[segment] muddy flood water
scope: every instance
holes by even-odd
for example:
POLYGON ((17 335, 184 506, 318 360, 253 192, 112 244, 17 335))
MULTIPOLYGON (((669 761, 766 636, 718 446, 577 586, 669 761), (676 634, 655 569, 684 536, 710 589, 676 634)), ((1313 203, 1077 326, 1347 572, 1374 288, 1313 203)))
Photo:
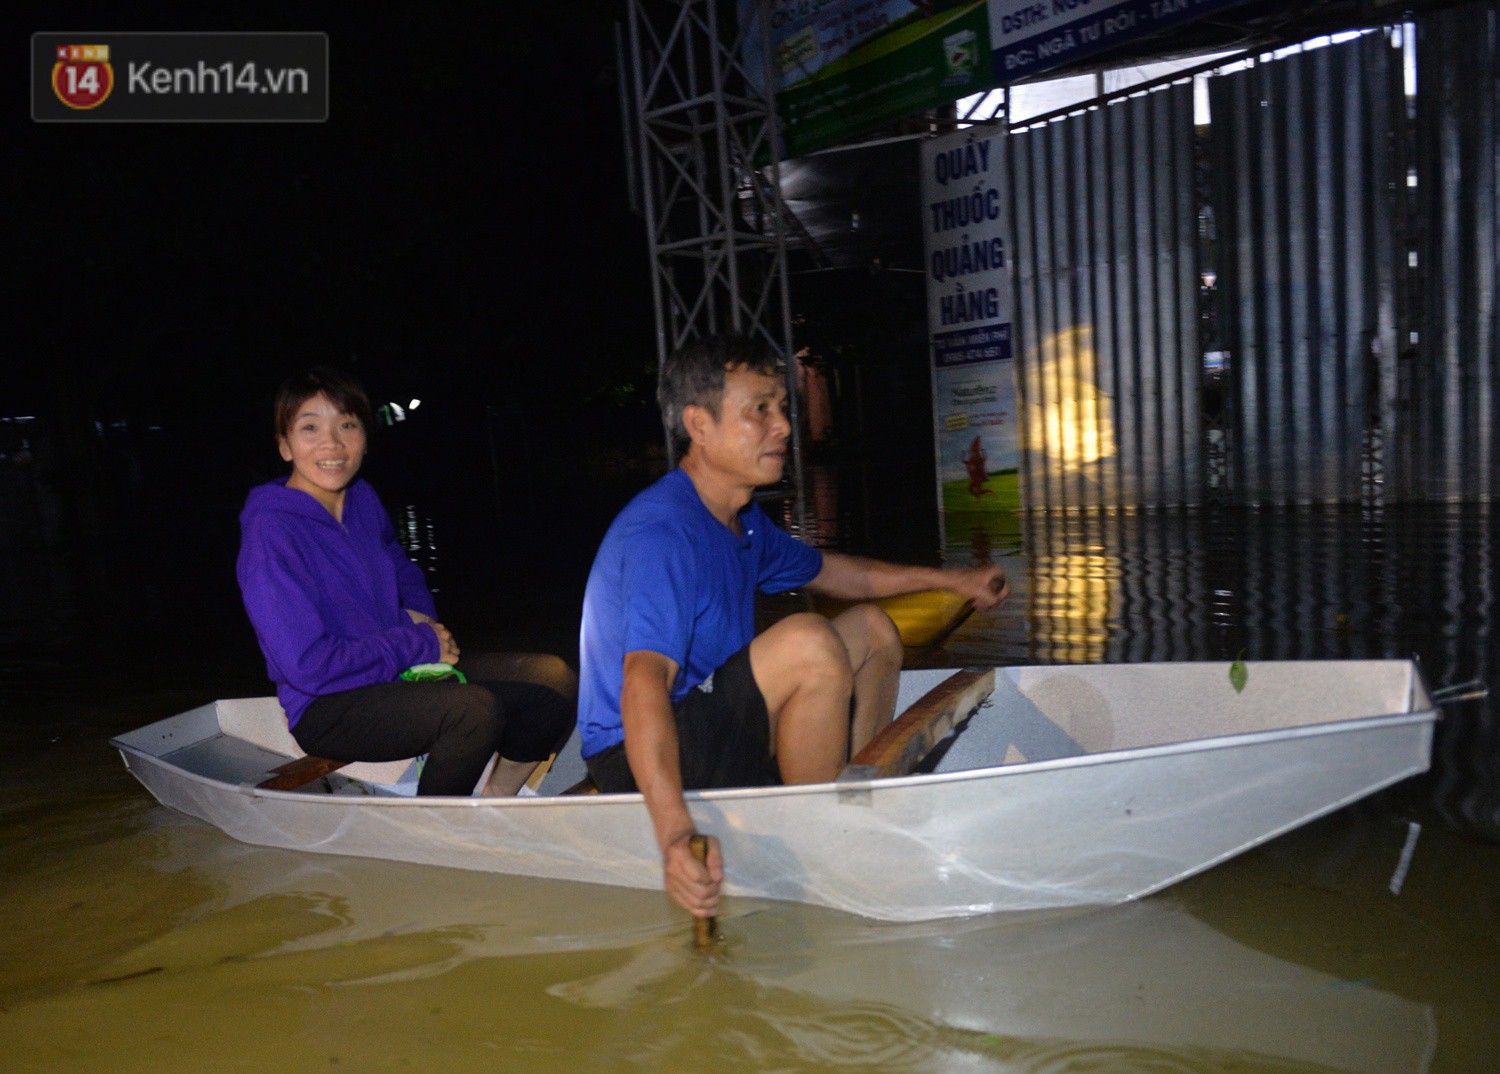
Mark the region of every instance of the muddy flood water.
MULTIPOLYGON (((1500 786, 1496 702, 1470 703, 1444 713, 1433 770, 1138 903, 1082 912, 893 925, 801 905, 729 899, 718 951, 696 954, 688 923, 660 894, 243 846, 149 798, 108 747, 109 736, 215 698, 265 692, 263 671, 233 593, 234 503, 225 500, 168 520, 147 514, 94 547, 6 553, 0 642, 0 1071, 500 1071, 1365 1072, 1482 1072, 1500 1069, 1500 786)), ((1495 620, 1500 516, 1447 508, 1400 511, 1229 512, 948 523, 943 554, 954 563, 988 556, 1009 567, 1016 596, 997 616, 971 619, 913 663, 940 665, 1419 655, 1431 686, 1497 677, 1495 620)), ((576 601, 601 518, 494 537, 473 516, 388 499, 469 645, 541 648, 576 655, 576 601), (548 556, 547 585, 491 569, 548 556)), ((876 511, 859 487, 821 474, 810 537, 881 555, 938 558, 938 524, 918 509, 876 511)))

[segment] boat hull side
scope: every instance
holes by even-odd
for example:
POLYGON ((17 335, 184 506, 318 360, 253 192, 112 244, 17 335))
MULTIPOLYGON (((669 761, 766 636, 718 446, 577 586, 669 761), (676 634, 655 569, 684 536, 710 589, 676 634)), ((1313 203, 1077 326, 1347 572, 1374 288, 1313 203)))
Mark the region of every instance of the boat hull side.
MULTIPOLYGON (((1428 767, 1433 716, 1429 713, 1354 722, 1303 734, 1197 748, 1175 748, 935 776, 807 787, 694 793, 688 801, 699 828, 720 838, 726 862, 728 893, 818 904, 878 919, 904 921, 1123 902, 1149 893, 1428 767)), ((163 804, 206 821, 241 841, 296 850, 354 855, 486 871, 654 889, 661 884, 659 857, 639 795, 514 799, 409 799, 266 792, 201 778, 122 745, 128 767, 163 804)))

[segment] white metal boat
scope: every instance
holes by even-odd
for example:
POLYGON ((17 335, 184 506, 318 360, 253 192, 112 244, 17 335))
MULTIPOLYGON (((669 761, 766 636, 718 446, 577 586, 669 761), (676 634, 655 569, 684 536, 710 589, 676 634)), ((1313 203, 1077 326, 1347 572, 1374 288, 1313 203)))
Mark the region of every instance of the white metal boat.
MULTIPOLYGON (((910 921, 996 912, 1119 903, 1148 894, 1428 767, 1435 710, 1418 670, 1410 660, 1250 663, 1243 690, 1236 690, 1224 662, 996 668, 992 695, 956 733, 943 741, 932 771, 883 779, 852 769, 834 784, 693 792, 687 798, 699 828, 720 838, 726 863, 726 893, 821 904, 878 919, 910 921)), ((267 772, 299 754, 274 698, 217 701, 115 738, 127 766, 162 803, 207 821, 245 843, 643 888, 661 886, 659 857, 640 795, 561 795, 582 773, 572 742, 534 796, 509 799, 413 797, 411 764, 351 765, 293 792, 260 788, 267 772)), ((899 711, 945 680, 950 671, 904 671, 899 711)))

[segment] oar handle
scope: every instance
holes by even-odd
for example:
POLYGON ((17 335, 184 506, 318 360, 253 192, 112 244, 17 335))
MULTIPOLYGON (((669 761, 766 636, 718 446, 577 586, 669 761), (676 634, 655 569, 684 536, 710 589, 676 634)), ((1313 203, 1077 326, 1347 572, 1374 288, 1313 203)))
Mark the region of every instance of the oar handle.
MULTIPOLYGON (((701 949, 711 946, 714 942, 716 931, 716 917, 702 918, 694 917, 694 939, 695 947, 701 949)), ((690 850, 694 858, 700 863, 706 864, 708 849, 708 838, 701 834, 695 834, 690 837, 690 850)))
POLYGON ((1433 705, 1447 705, 1472 700, 1488 698, 1489 690, 1484 681, 1475 679, 1464 683, 1454 684, 1434 690, 1429 694, 1433 705))

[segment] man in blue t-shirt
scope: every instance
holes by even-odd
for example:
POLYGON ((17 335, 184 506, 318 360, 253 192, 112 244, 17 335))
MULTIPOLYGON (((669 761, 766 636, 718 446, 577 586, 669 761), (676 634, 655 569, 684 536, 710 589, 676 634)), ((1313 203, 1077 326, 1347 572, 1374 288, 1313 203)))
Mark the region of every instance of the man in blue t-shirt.
POLYGON ((601 792, 642 791, 662 853, 666 891, 695 917, 713 916, 724 871, 717 843, 711 839, 708 861, 697 863, 688 847, 695 830, 682 796, 685 789, 828 781, 893 718, 902 642, 890 618, 874 604, 859 604, 830 620, 814 613, 795 614, 754 635, 754 594, 804 588, 839 599, 864 601, 927 589, 949 589, 986 611, 1010 592, 1003 572, 994 566, 952 569, 900 565, 809 548, 777 528, 752 498, 755 488, 781 480, 790 433, 783 382, 773 355, 743 336, 716 336, 686 346, 663 364, 658 391, 664 421, 678 448, 680 466, 635 497, 611 524, 594 562, 585 593, 581 634, 580 729, 585 760, 601 792))

